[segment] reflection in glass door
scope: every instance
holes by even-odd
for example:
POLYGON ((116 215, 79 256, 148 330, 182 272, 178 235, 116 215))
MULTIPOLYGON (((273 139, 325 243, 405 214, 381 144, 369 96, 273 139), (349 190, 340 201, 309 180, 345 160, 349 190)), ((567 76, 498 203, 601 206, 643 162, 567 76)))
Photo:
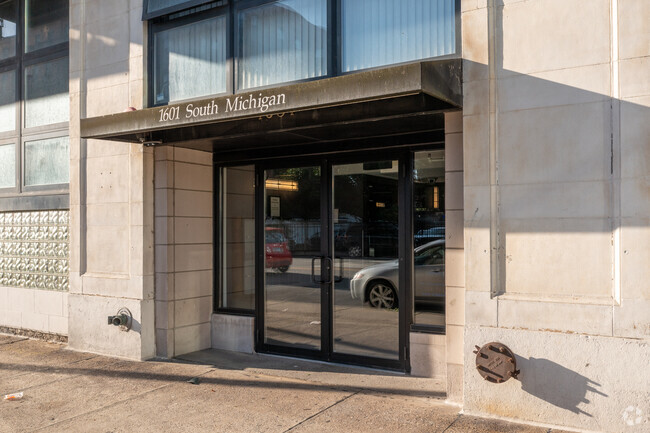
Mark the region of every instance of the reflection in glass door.
POLYGON ((398 289, 399 273, 398 250, 398 191, 399 167, 397 159, 365 163, 333 165, 333 205, 331 213, 333 222, 335 271, 333 305, 333 351, 337 353, 388 359, 399 359, 399 304, 398 289))
POLYGON ((264 344, 296 349, 321 350, 321 308, 320 259, 314 259, 321 256, 321 166, 305 167, 273 169, 264 171, 264 241, 263 246, 265 254, 264 299, 264 344))

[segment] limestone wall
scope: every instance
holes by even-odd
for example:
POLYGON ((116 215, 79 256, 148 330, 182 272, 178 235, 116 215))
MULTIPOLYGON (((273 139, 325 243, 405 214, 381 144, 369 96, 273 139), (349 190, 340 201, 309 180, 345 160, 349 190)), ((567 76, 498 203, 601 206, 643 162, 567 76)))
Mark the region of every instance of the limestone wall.
POLYGON ((462 112, 445 113, 445 238, 446 242, 445 263, 445 282, 446 288, 445 311, 446 330, 445 339, 446 354, 447 400, 455 403, 462 404, 463 395, 462 391, 463 375, 463 334, 465 322, 465 282, 463 217, 464 213, 463 184, 464 171, 463 138, 462 122, 464 117, 462 112))
POLYGON ((80 119, 125 111, 126 107, 142 108, 144 99, 143 86, 144 57, 143 46, 146 28, 141 20, 142 2, 137 0, 70 0, 70 150, 71 260, 69 306, 69 344, 71 348, 139 359, 155 356, 154 328, 153 150, 140 145, 80 139, 80 119), (107 316, 115 314, 123 306, 133 313, 133 329, 127 333, 107 324, 107 316))
POLYGON ((650 191, 648 187, 650 160, 650 31, 650 4, 643 0, 530 0, 526 1, 462 0, 464 90, 465 226, 466 311, 464 400, 466 411, 600 431, 641 431, 648 428, 650 376, 644 372, 650 359, 650 255, 650 191), (495 340, 505 343, 517 354, 522 371, 520 380, 497 386, 483 381, 474 368, 473 347, 495 340), (644 413, 629 424, 627 412, 644 413))
POLYGON ((162 147, 155 150, 155 206, 156 337, 157 355, 171 357, 211 347, 211 315, 213 308, 213 232, 212 209, 213 201, 212 154, 180 148, 162 147))

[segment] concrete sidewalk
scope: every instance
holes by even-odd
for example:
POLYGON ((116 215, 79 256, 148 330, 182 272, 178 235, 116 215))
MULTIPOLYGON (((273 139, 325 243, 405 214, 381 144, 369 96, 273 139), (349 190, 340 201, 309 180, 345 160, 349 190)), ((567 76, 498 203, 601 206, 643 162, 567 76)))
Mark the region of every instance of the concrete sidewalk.
POLYGON ((9 433, 38 431, 49 432, 288 432, 495 432, 548 433, 549 429, 459 415, 458 409, 444 404, 443 382, 435 379, 424 380, 387 372, 267 356, 249 355, 218 351, 198 352, 170 362, 135 362, 68 350, 62 345, 4 335, 0 335, 0 395, 23 391, 24 397, 18 401, 0 401, 0 433, 9 433), (198 377, 199 385, 186 382, 198 377))

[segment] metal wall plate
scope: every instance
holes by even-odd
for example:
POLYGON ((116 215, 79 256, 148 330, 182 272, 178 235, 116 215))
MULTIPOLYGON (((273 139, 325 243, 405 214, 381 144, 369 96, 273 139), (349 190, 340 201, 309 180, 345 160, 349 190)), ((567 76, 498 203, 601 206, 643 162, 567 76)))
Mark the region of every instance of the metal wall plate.
POLYGON ((476 367, 479 373, 484 379, 493 383, 502 383, 506 381, 510 378, 516 378, 520 371, 516 369, 516 359, 514 354, 508 347, 503 344, 495 342, 491 342, 481 347, 475 345, 476 363, 476 367))

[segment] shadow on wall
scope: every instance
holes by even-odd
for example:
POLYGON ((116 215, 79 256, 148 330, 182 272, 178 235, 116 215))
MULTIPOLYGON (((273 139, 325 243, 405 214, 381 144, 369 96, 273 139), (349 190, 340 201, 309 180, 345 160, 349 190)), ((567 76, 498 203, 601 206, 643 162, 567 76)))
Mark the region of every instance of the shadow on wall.
MULTIPOLYGON (((570 40, 567 50, 556 41, 575 23, 556 20, 557 29, 544 38, 529 37, 549 15, 525 14, 526 9, 546 2, 517 2, 515 6, 498 6, 486 29, 477 25, 476 48, 469 37, 464 39, 464 55, 481 59, 485 31, 493 42, 490 64, 463 59, 463 106, 466 293, 491 292, 492 307, 466 298, 465 348, 502 338, 517 342, 510 347, 522 355, 517 357, 520 384, 505 389, 482 381, 475 370, 464 377, 464 408, 469 411, 598 431, 621 431, 627 425, 643 423, 648 400, 644 381, 623 372, 617 362, 624 361, 626 371, 648 371, 644 343, 623 343, 623 336, 646 341, 650 336, 650 322, 645 294, 648 290, 647 246, 650 235, 650 95, 639 61, 622 56, 617 64, 620 78, 612 77, 609 29, 576 21, 575 26, 582 31, 580 38, 570 40), (615 337, 602 342, 611 350, 607 351, 580 335, 615 337), (487 340, 471 341, 488 334, 487 340), (525 335, 521 330, 540 331, 525 335)), ((466 15, 464 34, 473 35, 469 25, 489 17, 483 11, 466 15)), ((466 352, 466 373, 472 364, 466 352)))
MULTIPOLYGON (((554 43, 538 44, 537 51, 530 49, 528 42, 514 43, 512 34, 504 47, 504 34, 518 29, 511 16, 504 26, 504 6, 496 7, 494 71, 495 87, 490 95, 490 66, 485 64, 463 59, 464 125, 466 142, 465 195, 472 197, 465 201, 465 228, 494 229, 498 236, 482 253, 496 253, 498 284, 492 288, 494 296, 511 292, 545 296, 568 295, 596 298, 604 305, 615 305, 613 281, 620 280, 622 286, 618 301, 624 303, 630 299, 628 287, 647 286, 647 273, 634 265, 626 275, 609 263, 617 255, 629 263, 645 261, 643 244, 650 222, 650 123, 650 100, 644 75, 634 66, 636 59, 620 58, 619 98, 609 95, 612 84, 610 65, 590 54, 575 60, 560 56, 554 43), (490 208, 491 195, 478 188, 488 186, 492 178, 497 179, 494 191, 496 207, 490 208), (548 72, 530 72, 545 65, 537 58, 549 60, 548 72), (499 113, 495 128, 491 126, 490 112, 499 113), (498 163, 491 163, 489 154, 498 154, 498 163), (491 218, 496 219, 496 227, 491 227, 491 218)), ((648 322, 635 325, 627 336, 640 339, 650 336, 648 322)), ((590 37, 585 37, 585 52, 589 52, 590 37)))
POLYGON ((539 358, 523 358, 517 357, 517 364, 522 373, 517 377, 522 385, 522 390, 557 407, 568 410, 574 413, 593 417, 593 415, 579 408, 579 404, 587 404, 591 401, 587 397, 588 392, 599 394, 604 397, 609 396, 597 389, 602 385, 561 365, 547 359, 539 358))

